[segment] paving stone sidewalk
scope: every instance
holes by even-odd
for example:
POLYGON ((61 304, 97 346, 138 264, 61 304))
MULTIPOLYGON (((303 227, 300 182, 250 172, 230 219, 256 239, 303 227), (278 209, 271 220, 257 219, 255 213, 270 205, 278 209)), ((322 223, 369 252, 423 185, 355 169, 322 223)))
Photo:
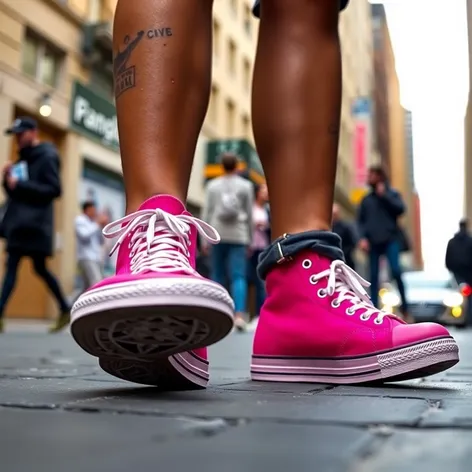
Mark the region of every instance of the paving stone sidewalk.
POLYGON ((0 472, 110 472, 155 470, 211 472, 222 471, 321 472, 442 472, 469 471, 472 458, 472 332, 461 331, 455 334, 461 345, 461 363, 449 372, 421 381, 378 387, 361 387, 297 384, 275 384, 251 383, 248 379, 252 334, 235 334, 211 349, 212 385, 207 391, 167 393, 118 381, 102 372, 95 361, 76 347, 68 334, 47 335, 43 326, 15 325, 0 340, 0 472))

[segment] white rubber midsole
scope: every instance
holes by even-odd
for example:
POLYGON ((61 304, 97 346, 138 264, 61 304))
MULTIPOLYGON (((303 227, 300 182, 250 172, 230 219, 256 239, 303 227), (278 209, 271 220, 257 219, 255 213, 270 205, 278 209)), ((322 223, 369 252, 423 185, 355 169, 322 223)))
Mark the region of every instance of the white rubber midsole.
POLYGON ((164 278, 146 279, 138 281, 131 281, 104 286, 84 293, 76 302, 71 310, 72 323, 82 317, 99 312, 128 307, 159 306, 174 305, 206 307, 221 311, 232 317, 234 313, 234 305, 233 301, 224 287, 210 281, 203 279, 168 277, 164 278))

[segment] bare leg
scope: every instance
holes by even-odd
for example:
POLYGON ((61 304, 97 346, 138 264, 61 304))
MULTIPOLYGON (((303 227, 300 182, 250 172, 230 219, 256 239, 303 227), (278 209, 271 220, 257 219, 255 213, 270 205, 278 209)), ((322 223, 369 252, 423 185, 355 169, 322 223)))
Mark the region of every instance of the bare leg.
POLYGON ((272 234, 275 239, 285 233, 296 233, 311 230, 328 230, 331 226, 331 217, 335 178, 339 131, 341 96, 341 65, 338 29, 339 3, 332 0, 263 0, 253 90, 253 118, 255 139, 268 183, 272 213, 272 234))
POLYGON ((262 309, 255 336, 251 369, 252 379, 266 381, 305 382, 356 383, 375 380, 403 380, 417 378, 444 370, 458 362, 458 347, 445 328, 436 324, 407 325, 373 307, 364 288, 365 282, 344 263, 340 239, 330 231, 339 129, 341 94, 340 44, 338 34, 338 2, 330 0, 262 0, 260 38, 254 82, 254 125, 256 141, 268 182, 276 241, 260 256, 259 271, 266 279, 267 299, 262 309), (415 351, 405 362, 405 346, 413 346, 415 351), (388 363, 381 363, 381 353, 388 352, 388 363))
POLYGON ((127 199, 127 212, 133 212, 147 198, 157 194, 170 194, 185 202, 195 148, 208 104, 211 79, 211 13, 213 0, 140 0, 136 2, 120 0, 117 7, 114 25, 115 77, 120 144, 127 199), (132 47, 129 57, 125 55, 127 46, 132 47))
POLYGON ((217 242, 218 234, 209 225, 189 215, 184 207, 196 144, 208 104, 211 73, 212 0, 119 0, 114 23, 114 72, 120 142, 127 201, 127 215, 104 228, 104 236, 115 239, 117 255, 116 274, 95 285, 78 299, 72 311, 71 334, 81 347, 100 359, 100 366, 107 372, 121 379, 172 389, 205 387, 208 382, 209 370, 205 347, 223 338, 233 327, 234 304, 224 287, 197 276, 195 269, 197 233, 210 242, 217 242))

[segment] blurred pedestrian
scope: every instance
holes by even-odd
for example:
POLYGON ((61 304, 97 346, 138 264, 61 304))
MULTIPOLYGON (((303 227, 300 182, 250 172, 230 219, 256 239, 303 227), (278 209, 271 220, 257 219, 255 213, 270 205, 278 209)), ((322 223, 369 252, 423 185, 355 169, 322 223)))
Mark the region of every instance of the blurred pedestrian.
POLYGON ((253 236, 249 254, 248 269, 248 279, 249 283, 253 284, 255 288, 256 298, 256 316, 259 316, 266 295, 264 282, 259 276, 257 272, 257 268, 260 254, 269 246, 271 238, 270 231, 270 216, 268 206, 268 190, 266 185, 262 184, 255 187, 255 197, 252 214, 253 226, 253 236))
POLYGON ((3 233, 6 240, 7 262, 0 299, 0 321, 7 303, 16 283, 18 267, 22 258, 27 257, 32 259, 34 269, 37 275, 42 278, 55 298, 59 309, 60 315, 50 332, 60 331, 68 325, 70 320, 70 308, 56 279, 46 266, 46 259, 53 255, 54 225, 54 200, 61 196, 60 165, 58 153, 54 145, 39 140, 36 120, 29 117, 20 117, 4 132, 15 137, 19 151, 19 160, 17 164, 7 163, 3 169, 3 185, 7 198, 7 207, 2 226, 3 233))
POLYGON ((449 240, 446 251, 445 262, 446 267, 454 276, 459 285, 465 283, 472 286, 472 237, 469 232, 468 223, 468 219, 462 219, 459 223, 459 231, 449 240))
MULTIPOLYGON (((468 220, 464 218, 459 223, 459 231, 449 240, 446 251, 445 263, 446 267, 454 276, 458 285, 465 284, 472 288, 472 237, 469 231, 469 224, 468 220)), ((467 297, 466 320, 466 324, 470 326, 472 323, 472 299, 470 295, 467 297)))
POLYGON ((341 218, 340 209, 339 205, 335 203, 333 206, 333 218, 332 231, 340 236, 342 249, 344 253, 346 263, 354 270, 356 270, 354 256, 357 243, 357 237, 353 225, 341 218))
POLYGON ((396 282, 401 299, 400 309, 404 319, 408 318, 408 308, 400 261, 401 246, 400 237, 401 232, 398 222, 399 217, 405 213, 405 205, 399 192, 390 187, 385 171, 379 166, 373 166, 369 169, 368 178, 368 184, 371 192, 365 196, 360 205, 358 215, 358 225, 360 236, 359 247, 368 254, 369 259, 371 290, 371 296, 374 306, 379 307, 379 270, 381 257, 385 256, 389 264, 392 279, 396 282))
MULTIPOLYGON (((220 160, 225 174, 212 180, 208 184, 206 191, 206 198, 203 210, 203 220, 211 224, 219 232, 221 239, 221 243, 211 248, 211 279, 224 286, 227 279, 229 279, 232 295, 235 305, 235 326, 240 330, 244 330, 246 323, 247 295, 247 255, 253 236, 252 222, 253 204, 253 189, 252 184, 237 173, 238 157, 232 153, 223 154, 220 160)), ((208 246, 204 249, 207 253, 208 246)))
POLYGON ((77 256, 77 260, 84 284, 83 285, 84 290, 86 290, 103 279, 104 262, 103 251, 104 239, 102 235, 103 228, 108 224, 109 220, 106 213, 99 214, 94 201, 85 201, 82 206, 82 214, 76 217, 75 222, 77 256))

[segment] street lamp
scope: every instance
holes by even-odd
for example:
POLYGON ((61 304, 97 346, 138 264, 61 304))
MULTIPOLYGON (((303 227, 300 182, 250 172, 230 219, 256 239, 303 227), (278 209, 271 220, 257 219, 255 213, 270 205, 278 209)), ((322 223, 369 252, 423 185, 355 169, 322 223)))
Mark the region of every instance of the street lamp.
POLYGON ((49 94, 45 93, 41 97, 39 104, 39 114, 44 117, 48 117, 52 114, 51 98, 49 94))

